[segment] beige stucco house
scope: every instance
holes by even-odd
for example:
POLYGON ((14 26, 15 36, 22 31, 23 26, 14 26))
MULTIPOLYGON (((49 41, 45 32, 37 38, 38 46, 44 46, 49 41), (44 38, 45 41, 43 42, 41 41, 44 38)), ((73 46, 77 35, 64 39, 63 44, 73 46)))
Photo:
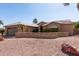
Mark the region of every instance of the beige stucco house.
POLYGON ((51 22, 41 22, 36 25, 34 24, 30 24, 32 25, 20 22, 14 23, 15 24, 10 24, 5 26, 6 32, 5 30, 6 34, 6 35, 13 36, 14 36, 16 32, 32 32, 32 30, 38 28, 38 30, 41 25, 43 26, 43 29, 50 28, 58 28, 60 32, 69 32, 70 35, 73 35, 74 33, 74 27, 73 22, 69 21, 55 21, 51 22))
POLYGON ((72 21, 67 21, 63 20, 65 21, 59 21, 47 22, 48 23, 44 22, 39 23, 39 26, 42 25, 44 30, 45 29, 48 28, 46 29, 51 28, 58 28, 60 32, 69 32, 70 35, 73 35, 74 33, 74 25, 72 21))
POLYGON ((39 27, 38 26, 34 24, 29 25, 31 24, 26 24, 21 22, 17 22, 17 23, 6 25, 5 28, 6 35, 10 36, 14 36, 16 32, 30 32, 34 29, 39 27))

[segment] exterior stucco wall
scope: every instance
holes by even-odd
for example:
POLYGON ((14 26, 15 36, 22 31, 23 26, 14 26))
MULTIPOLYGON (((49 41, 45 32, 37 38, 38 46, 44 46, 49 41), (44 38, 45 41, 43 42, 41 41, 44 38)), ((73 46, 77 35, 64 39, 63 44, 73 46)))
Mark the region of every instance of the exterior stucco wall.
POLYGON ((33 32, 31 31, 37 27, 26 26, 28 25, 24 26, 26 25, 13 25, 15 26, 12 25, 10 26, 5 27, 6 31, 6 35, 10 35, 8 36, 13 35, 15 35, 16 32, 33 32))
POLYGON ((43 29, 50 28, 58 28, 60 31, 60 24, 56 23, 50 23, 50 24, 43 27, 43 29))
POLYGON ((64 37, 69 36, 69 33, 67 32, 46 32, 48 33, 44 32, 43 33, 39 32, 37 33, 31 32, 17 32, 15 35, 15 37, 20 38, 44 38, 48 39, 51 38, 51 39, 59 37, 64 37))
POLYGON ((69 32, 70 35, 73 35, 74 33, 74 28, 73 24, 61 24, 60 31, 63 32, 69 32))
POLYGON ((56 27, 57 25, 57 29, 58 28, 60 32, 69 32, 70 35, 73 35, 74 33, 74 25, 72 24, 63 24, 55 23, 51 23, 48 25, 43 27, 43 29, 56 27))
POLYGON ((38 27, 36 27, 26 26, 26 31, 24 32, 32 32, 33 30, 34 29, 38 27))
POLYGON ((23 25, 18 25, 20 26, 16 25, 9 25, 11 26, 7 26, 5 27, 6 31, 6 35, 10 36, 14 36, 16 32, 20 32, 24 30, 19 27, 22 27, 23 29, 23 25))

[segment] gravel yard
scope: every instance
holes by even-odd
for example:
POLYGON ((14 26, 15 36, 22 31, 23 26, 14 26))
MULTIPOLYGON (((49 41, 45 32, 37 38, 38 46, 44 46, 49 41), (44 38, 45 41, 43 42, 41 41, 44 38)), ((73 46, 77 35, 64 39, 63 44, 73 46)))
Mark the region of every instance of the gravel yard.
POLYGON ((61 49, 61 44, 63 43, 67 43, 71 45, 77 49, 78 51, 79 49, 79 36, 78 35, 76 36, 64 37, 53 39, 44 39, 30 38, 8 38, 3 41, 0 41, 0 55, 3 56, 68 56, 62 52, 61 49))

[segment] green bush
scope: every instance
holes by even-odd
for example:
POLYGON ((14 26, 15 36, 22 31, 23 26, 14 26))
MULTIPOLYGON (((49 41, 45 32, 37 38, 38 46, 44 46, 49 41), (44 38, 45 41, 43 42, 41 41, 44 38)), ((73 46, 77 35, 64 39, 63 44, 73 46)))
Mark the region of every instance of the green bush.
POLYGON ((43 29, 42 33, 43 32, 50 32, 50 30, 48 29, 43 29))
POLYGON ((60 30, 57 28, 50 28, 50 32, 58 32, 60 30))
POLYGON ((39 31, 37 27, 36 29, 33 29, 32 32, 38 32, 39 31))
POLYGON ((5 31, 4 29, 0 29, 0 33, 3 35, 5 31))
MULTIPOLYGON (((42 29, 41 33, 42 32, 58 32, 60 30, 57 28, 50 28, 48 29, 42 29)), ((33 28, 32 32, 39 32, 38 28, 34 29, 33 28)))
POLYGON ((47 29, 43 29, 43 32, 58 32, 60 30, 57 28, 51 28, 47 29))

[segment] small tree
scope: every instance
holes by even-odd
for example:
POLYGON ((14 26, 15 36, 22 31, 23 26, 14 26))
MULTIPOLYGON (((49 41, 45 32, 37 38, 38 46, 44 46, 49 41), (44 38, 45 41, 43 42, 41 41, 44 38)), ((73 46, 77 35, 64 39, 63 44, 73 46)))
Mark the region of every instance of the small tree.
POLYGON ((79 21, 78 21, 74 23, 74 27, 77 29, 79 29, 79 21))
MULTIPOLYGON (((71 4, 69 3, 63 3, 64 6, 69 6, 71 4)), ((78 10, 79 12, 79 3, 76 3, 76 7, 78 10)))
POLYGON ((0 33, 2 34, 2 37, 5 31, 4 29, 0 29, 0 33))
MULTIPOLYGON (((0 29, 0 32, 3 36, 4 30, 4 29, 0 29)), ((3 23, 1 19, 0 21, 0 25, 3 25, 3 23)))
POLYGON ((1 19, 0 21, 0 25, 3 25, 3 23, 1 19))
POLYGON ((64 6, 69 6, 71 4, 69 3, 63 3, 64 6))
POLYGON ((33 20, 34 25, 35 24, 39 23, 38 22, 36 18, 34 19, 33 20))

